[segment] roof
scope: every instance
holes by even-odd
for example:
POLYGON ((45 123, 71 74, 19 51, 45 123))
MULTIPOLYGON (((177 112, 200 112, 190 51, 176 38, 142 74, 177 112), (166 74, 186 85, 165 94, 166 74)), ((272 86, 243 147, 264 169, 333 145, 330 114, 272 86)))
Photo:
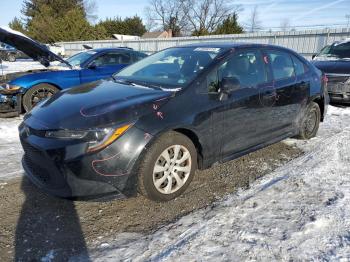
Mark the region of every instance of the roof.
POLYGON ((98 48, 90 49, 86 49, 86 51, 92 50, 96 52, 114 51, 117 50, 124 50, 135 51, 131 48, 125 47, 115 47, 113 48, 98 48))
POLYGON ((143 35, 142 36, 143 39, 148 38, 171 38, 172 36, 172 32, 170 31, 171 32, 165 31, 159 31, 155 32, 147 32, 143 35))
POLYGON ((197 43, 179 46, 177 47, 194 47, 213 48, 224 48, 228 49, 231 48, 250 47, 260 48, 265 47, 270 47, 275 48, 292 51, 293 52, 295 53, 296 52, 292 50, 281 46, 269 44, 261 44, 245 42, 203 42, 201 43, 197 43))

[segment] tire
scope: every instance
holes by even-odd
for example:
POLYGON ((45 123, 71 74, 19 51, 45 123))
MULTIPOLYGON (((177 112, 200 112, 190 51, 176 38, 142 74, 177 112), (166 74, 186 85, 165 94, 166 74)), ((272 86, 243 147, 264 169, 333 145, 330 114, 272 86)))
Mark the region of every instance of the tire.
POLYGON ((299 129, 299 133, 296 137, 299 139, 308 140, 316 136, 319 128, 319 126, 321 119, 321 112, 320 108, 318 104, 314 102, 311 102, 308 106, 302 119, 299 129))
POLYGON ((14 54, 8 54, 7 59, 9 62, 15 62, 16 60, 16 55, 14 54))
POLYGON ((197 151, 191 140, 187 137, 177 132, 171 131, 159 137, 151 146, 141 162, 138 174, 138 192, 153 201, 162 202, 171 200, 177 197, 183 193, 191 182, 197 168, 197 151), (177 163, 174 162, 176 150, 178 152, 176 160, 185 159, 181 162, 177 163), (169 156, 169 162, 164 156, 169 156), (183 171, 176 170, 180 167, 183 171), (156 173, 156 168, 161 171, 157 172, 156 173), (177 181, 181 181, 181 184, 177 181))
POLYGON ((34 86, 27 91, 23 97, 23 106, 26 112, 28 112, 34 107, 41 101, 45 99, 50 97, 56 93, 59 92, 59 89, 49 84, 40 84, 35 86, 34 86))

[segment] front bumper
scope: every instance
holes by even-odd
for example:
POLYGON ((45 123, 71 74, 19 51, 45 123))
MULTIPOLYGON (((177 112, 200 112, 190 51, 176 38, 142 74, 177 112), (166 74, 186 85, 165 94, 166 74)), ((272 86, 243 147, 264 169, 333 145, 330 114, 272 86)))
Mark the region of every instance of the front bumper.
POLYGON ((87 145, 78 141, 65 141, 56 139, 44 138, 44 131, 36 130, 24 124, 19 127, 20 135, 20 139, 25 153, 23 157, 22 163, 26 174, 32 182, 40 188, 49 193, 56 196, 66 198, 99 198, 108 195, 116 195, 131 196, 136 194, 136 189, 137 179, 136 174, 139 159, 144 150, 145 146, 149 141, 150 137, 146 136, 144 132, 134 127, 129 130, 111 145, 99 152, 94 154, 85 154, 87 145))

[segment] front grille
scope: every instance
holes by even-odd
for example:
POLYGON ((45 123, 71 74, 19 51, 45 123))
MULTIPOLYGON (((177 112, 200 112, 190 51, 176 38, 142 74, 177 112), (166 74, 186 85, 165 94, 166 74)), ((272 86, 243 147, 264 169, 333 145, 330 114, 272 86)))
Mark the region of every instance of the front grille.
POLYGON ((60 188, 65 185, 65 181, 63 176, 57 166, 55 162, 50 159, 46 153, 38 149, 31 145, 27 142, 21 138, 21 143, 23 147, 25 154, 23 159, 32 176, 39 180, 42 184, 48 187, 53 189, 60 188))

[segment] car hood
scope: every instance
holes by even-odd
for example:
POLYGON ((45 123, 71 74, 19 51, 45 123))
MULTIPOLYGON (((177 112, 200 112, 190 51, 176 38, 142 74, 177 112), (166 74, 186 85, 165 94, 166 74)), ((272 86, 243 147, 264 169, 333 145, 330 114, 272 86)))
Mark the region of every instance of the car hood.
POLYGON ((27 55, 34 60, 38 61, 46 67, 48 67, 52 61, 59 61, 66 64, 70 66, 68 62, 67 62, 59 56, 51 52, 46 46, 39 43, 35 41, 21 33, 5 27, 0 27, 0 41, 13 47, 21 51, 27 55))
POLYGON ((332 74, 350 74, 350 61, 348 60, 335 60, 329 61, 325 60, 325 61, 316 60, 312 62, 316 67, 325 73, 332 74))
POLYGON ((37 106, 29 113, 25 117, 25 123, 35 129, 41 130, 58 129, 88 129, 122 124, 136 121, 141 116, 151 113, 157 114, 157 111, 175 92, 157 90, 144 87, 126 85, 117 83, 111 80, 102 80, 100 81, 91 83, 60 92, 37 106))

